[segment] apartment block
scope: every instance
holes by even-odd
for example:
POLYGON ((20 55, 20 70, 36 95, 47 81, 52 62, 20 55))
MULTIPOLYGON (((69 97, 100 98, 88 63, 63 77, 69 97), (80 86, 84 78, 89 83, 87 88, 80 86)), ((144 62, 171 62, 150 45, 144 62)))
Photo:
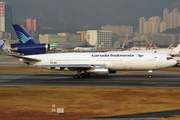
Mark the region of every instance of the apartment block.
POLYGON ((112 32, 110 31, 96 30, 88 30, 87 33, 87 39, 88 43, 92 45, 97 45, 95 44, 100 45, 102 43, 104 43, 104 47, 112 47, 112 32))

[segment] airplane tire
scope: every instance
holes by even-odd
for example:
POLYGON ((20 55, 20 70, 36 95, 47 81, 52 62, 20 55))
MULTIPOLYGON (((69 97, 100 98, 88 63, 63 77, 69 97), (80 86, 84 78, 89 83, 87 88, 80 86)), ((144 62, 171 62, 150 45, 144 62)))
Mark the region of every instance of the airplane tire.
POLYGON ((150 75, 147 77, 151 79, 152 77, 152 75, 150 75))
POLYGON ((90 73, 88 73, 86 75, 88 79, 90 77, 90 73))
POLYGON ((80 73, 79 78, 84 78, 84 76, 85 75, 81 74, 80 73))
POLYGON ((85 78, 89 78, 90 77, 90 73, 83 73, 83 77, 85 78))
POLYGON ((80 78, 89 78, 90 76, 90 74, 88 73, 84 73, 79 75, 74 75, 74 77, 75 79, 80 78))
POLYGON ((76 79, 80 77, 78 75, 74 75, 75 80, 76 79))

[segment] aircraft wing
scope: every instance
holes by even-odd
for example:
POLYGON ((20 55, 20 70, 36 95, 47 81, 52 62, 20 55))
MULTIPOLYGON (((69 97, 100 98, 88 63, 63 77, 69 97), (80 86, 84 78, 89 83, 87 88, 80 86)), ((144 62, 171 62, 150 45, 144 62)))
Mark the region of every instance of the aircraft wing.
POLYGON ((92 68, 96 66, 101 66, 105 67, 107 65, 101 64, 59 64, 55 65, 35 65, 38 67, 47 68, 45 67, 55 68, 56 67, 69 68, 82 69, 80 68, 84 69, 88 69, 92 68))
POLYGON ((39 67, 64 67, 67 68, 65 67, 70 68, 91 68, 92 66, 88 64, 63 64, 59 65, 36 65, 39 67))
POLYGON ((39 59, 31 58, 23 56, 14 55, 10 54, 7 55, 10 56, 20 59, 28 60, 29 61, 40 62, 42 60, 39 59))

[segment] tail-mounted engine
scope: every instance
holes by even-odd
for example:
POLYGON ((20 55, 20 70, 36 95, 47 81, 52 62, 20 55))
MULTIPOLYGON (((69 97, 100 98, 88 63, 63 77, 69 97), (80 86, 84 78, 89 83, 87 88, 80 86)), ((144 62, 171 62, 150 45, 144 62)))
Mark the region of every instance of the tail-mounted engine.
POLYGON ((16 52, 23 53, 24 55, 37 54, 43 54, 48 51, 50 50, 50 45, 45 43, 41 43, 43 44, 35 44, 29 45, 15 44, 11 44, 11 51, 16 52))

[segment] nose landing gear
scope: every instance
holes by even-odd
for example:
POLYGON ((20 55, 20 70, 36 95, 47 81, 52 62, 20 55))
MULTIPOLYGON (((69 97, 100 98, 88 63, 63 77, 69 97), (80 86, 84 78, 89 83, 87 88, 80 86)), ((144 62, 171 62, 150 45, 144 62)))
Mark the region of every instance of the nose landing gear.
POLYGON ((148 78, 151 79, 152 77, 152 70, 148 70, 148 74, 149 74, 148 78))

